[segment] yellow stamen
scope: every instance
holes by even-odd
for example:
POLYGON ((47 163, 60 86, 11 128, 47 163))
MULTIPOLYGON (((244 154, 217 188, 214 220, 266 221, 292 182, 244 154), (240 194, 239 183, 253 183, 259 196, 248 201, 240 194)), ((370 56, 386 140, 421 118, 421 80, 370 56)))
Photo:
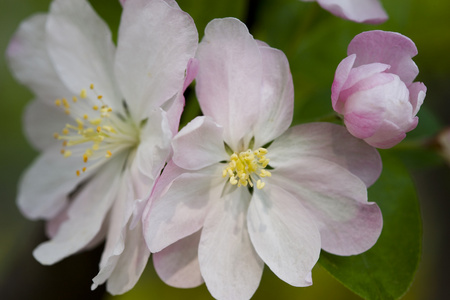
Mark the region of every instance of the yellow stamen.
POLYGON ((65 127, 62 131, 63 135, 68 135, 69 134, 69 130, 66 128, 65 127))
POLYGON ((87 120, 88 119, 88 115, 86 114, 84 114, 83 117, 83 119, 87 120))
POLYGON ((55 100, 55 105, 59 107, 60 105, 61 107, 61 101, 62 100, 59 99, 55 100))
POLYGON ((76 96, 73 96, 72 99, 72 100, 75 104, 78 100, 76 96))
POLYGON ((104 97, 101 95, 99 95, 97 96, 98 100, 100 100, 104 97))
POLYGON ((97 111, 98 110, 98 106, 96 105, 95 105, 91 108, 93 108, 93 110, 97 111))
POLYGON ((69 157, 73 154, 72 153, 70 150, 65 150, 63 155, 64 155, 65 158, 69 157))
POLYGON ((112 155, 111 151, 107 150, 106 153, 107 151, 106 157, 108 158, 112 156, 112 155))
POLYGON ((57 139, 59 138, 59 134, 58 133, 54 133, 53 136, 56 140, 57 139))
POLYGON ((90 84, 90 89, 93 90, 94 88, 94 84, 90 84))
POLYGON ((80 97, 83 99, 85 99, 87 97, 87 93, 86 89, 82 89, 80 93, 80 97))
POLYGON ((229 182, 233 185, 254 187, 254 181, 257 177, 256 186, 258 189, 262 189, 266 185, 259 177, 270 177, 271 173, 265 169, 270 161, 264 155, 268 153, 267 149, 260 148, 254 151, 250 149, 246 151, 238 153, 233 153, 230 157, 230 161, 227 166, 222 172, 222 176, 225 177, 229 176, 229 182))
POLYGON ((82 170, 82 172, 85 172, 86 171, 86 167, 83 167, 82 170))
POLYGON ((76 172, 77 177, 78 176, 80 176, 80 171, 78 169, 76 172))

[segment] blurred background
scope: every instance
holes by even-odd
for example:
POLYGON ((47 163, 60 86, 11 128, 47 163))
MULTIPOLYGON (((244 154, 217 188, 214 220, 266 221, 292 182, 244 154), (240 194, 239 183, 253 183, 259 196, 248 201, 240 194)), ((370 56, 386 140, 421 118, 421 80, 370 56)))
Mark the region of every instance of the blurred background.
MULTIPOLYGON (((448 256, 450 229, 448 214, 450 210, 450 172, 447 164, 433 148, 409 149, 409 145, 425 141, 427 145, 433 145, 433 138, 443 128, 450 125, 450 2, 446 0, 427 2, 416 0, 381 1, 390 18, 382 25, 362 25, 340 19, 323 10, 315 3, 306 3, 294 0, 179 0, 180 7, 191 15, 195 21, 201 38, 206 25, 211 19, 232 16, 245 22, 254 36, 285 52, 290 63, 295 89, 295 107, 294 124, 316 121, 332 113, 330 102, 330 89, 336 67, 346 55, 347 45, 355 35, 363 31, 379 29, 399 32, 409 37, 416 43, 419 53, 414 59, 420 70, 417 80, 425 83, 428 88, 427 96, 419 114, 420 121, 417 129, 409 134, 404 144, 389 151, 400 157, 407 168, 415 185, 422 211, 423 225, 423 245, 422 258, 415 280, 403 299, 447 299, 450 263, 448 256)), ((24 138, 22 131, 22 111, 33 95, 13 79, 3 57, 9 40, 21 21, 34 13, 47 11, 51 0, 0 0, 0 51, 3 55, 0 61, 0 290, 0 299, 212 299, 205 286, 187 290, 176 289, 165 285, 155 273, 150 261, 146 270, 135 288, 122 296, 113 297, 104 292, 104 286, 90 292, 91 279, 97 274, 102 247, 70 257, 53 266, 42 266, 32 258, 32 250, 45 239, 43 223, 26 220, 20 213, 15 204, 17 184, 21 174, 37 155, 24 138)), ((328 274, 321 266, 317 265, 313 271, 314 286, 306 288, 293 288, 279 279, 266 267, 259 289, 253 299, 360 299, 328 274)), ((116 38, 121 8, 118 0, 91 0, 92 5, 108 23, 116 38)), ((200 112, 192 91, 188 89, 186 110, 182 118, 183 125, 200 112)))

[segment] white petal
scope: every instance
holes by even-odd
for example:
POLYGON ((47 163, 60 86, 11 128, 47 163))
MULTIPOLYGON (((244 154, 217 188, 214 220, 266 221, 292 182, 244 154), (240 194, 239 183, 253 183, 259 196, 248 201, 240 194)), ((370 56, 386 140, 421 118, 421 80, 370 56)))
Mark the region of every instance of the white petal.
POLYGON ((96 92, 102 95, 105 102, 117 111, 122 109, 121 98, 113 78, 113 69, 115 49, 108 26, 96 13, 88 2, 83 0, 78 1, 68 0, 56 0, 52 2, 46 26, 48 52, 61 79, 74 95, 78 95, 82 89, 89 89, 90 85, 94 84, 96 92))
POLYGON ((127 170, 125 170, 124 178, 119 182, 120 186, 117 192, 117 198, 113 205, 109 216, 108 225, 108 230, 105 245, 100 263, 100 270, 96 277, 93 278, 93 284, 92 289, 95 289, 99 285, 103 284, 110 277, 116 266, 120 256, 125 248, 126 228, 126 224, 127 224, 131 214, 131 210, 127 208, 129 200, 130 191, 128 190, 129 184, 126 174, 127 170))
POLYGON ((232 149, 237 149, 239 140, 244 137, 249 140, 252 135, 252 130, 258 116, 259 111, 257 108, 261 98, 262 70, 262 60, 258 45, 244 24, 238 20, 233 18, 215 19, 208 24, 205 30, 205 35, 199 46, 196 56, 199 60, 199 70, 196 82, 196 91, 200 105, 204 115, 212 117, 214 121, 223 126, 225 139, 232 149))
POLYGON ((45 265, 52 264, 78 251, 88 244, 96 235, 99 231, 106 215, 116 197, 119 182, 121 177, 120 172, 125 159, 125 154, 122 157, 118 156, 115 160, 108 163, 88 182, 74 198, 73 202, 68 210, 68 220, 62 224, 56 236, 51 240, 40 245, 34 250, 33 254, 38 261, 45 265))
POLYGON ((210 117, 197 117, 184 127, 174 138, 172 143, 174 152, 173 161, 179 166, 185 169, 192 170, 198 170, 216 163, 223 160, 229 159, 229 155, 226 153, 223 140, 223 128, 215 123, 210 117))
POLYGON ((126 234, 125 249, 119 258, 116 266, 107 283, 107 291, 113 295, 123 294, 133 288, 139 279, 147 263, 150 253, 147 247, 143 236, 141 222, 137 227, 132 230, 127 230, 126 234))
POLYGON ((366 187, 360 179, 340 166, 332 162, 311 157, 306 157, 302 162, 298 161, 289 166, 280 167, 273 170, 271 180, 266 184, 276 184, 294 195, 310 213, 320 231, 323 250, 339 255, 352 255, 362 253, 374 245, 380 234, 382 226, 382 217, 378 206, 374 203, 367 202, 367 192, 366 187))
POLYGON ((81 158, 73 157, 64 158, 60 152, 62 146, 54 145, 42 153, 23 174, 19 184, 17 203, 19 207, 24 215, 31 219, 43 218, 48 219, 55 217, 68 203, 68 195, 84 180, 96 172, 97 167, 91 167, 92 163, 90 161, 86 164, 83 163, 81 158), (76 170, 87 166, 87 171, 81 176, 76 176, 76 170))
POLYGON ((286 131, 292 122, 294 101, 294 92, 292 78, 287 59, 283 52, 279 50, 270 47, 260 46, 263 65, 263 79, 261 99, 258 104, 259 110, 259 117, 258 122, 255 126, 255 145, 263 145, 271 141, 286 131))
POLYGON ((269 185, 260 190, 255 189, 248 211, 248 228, 251 240, 258 254, 276 275, 288 283, 295 286, 308 286, 313 283, 308 279, 311 271, 319 257, 321 246, 320 235, 313 219, 305 208, 301 205, 300 201, 284 190, 274 185, 269 185))
POLYGON ((169 159, 170 149, 170 144, 172 135, 167 118, 166 113, 159 108, 149 111, 147 115, 148 119, 145 126, 141 130, 139 148, 138 146, 136 157, 136 163, 139 170, 142 174, 154 180, 161 172, 161 170, 165 163, 169 159))
POLYGON ((134 1, 127 1, 124 7, 120 28, 115 70, 119 86, 129 104, 129 109, 137 119, 142 119, 148 111, 150 106, 159 106, 182 90, 187 66, 189 59, 193 57, 198 43, 198 35, 192 18, 186 13, 162 0, 138 0, 134 1))
POLYGON ((303 161, 309 158, 318 158, 327 160, 340 165, 356 175, 369 186, 375 182, 381 173, 382 166, 381 159, 376 149, 368 145, 363 141, 351 136, 344 127, 328 123, 312 123, 292 127, 284 134, 275 140, 269 148, 268 158, 272 167, 286 166, 294 163, 295 160, 303 161))
POLYGON ((56 72, 47 52, 46 43, 45 26, 47 19, 47 15, 38 14, 22 22, 19 28, 11 40, 7 50, 7 58, 11 69, 17 80, 30 88, 40 101, 43 101, 52 105, 57 98, 69 97, 71 94, 62 82, 56 72))
MULTIPOLYGON (((211 201, 220 201, 220 195, 225 181, 222 177, 221 165, 216 165, 193 173, 183 173, 170 181, 165 179, 166 176, 171 177, 171 174, 165 170, 157 184, 164 183, 165 185, 162 195, 155 195, 151 197, 155 199, 144 218, 144 225, 146 238, 149 248, 153 252, 158 252, 174 242, 199 230, 202 226, 211 201)), ((184 172, 175 169, 173 172, 184 172)))
POLYGON ((29 103, 25 109, 23 119, 24 117, 24 125, 25 135, 34 147, 39 150, 44 150, 57 144, 61 144, 62 142, 54 138, 53 134, 62 130, 66 124, 71 122, 73 120, 62 111, 54 105, 50 105, 44 101, 34 100, 33 102, 29 103))
POLYGON ((180 288, 191 288, 196 287, 203 283, 203 279, 200 270, 198 259, 198 250, 201 231, 200 231, 178 241, 159 252, 153 254, 153 261, 155 269, 161 279, 168 285, 180 288))
POLYGON ((248 205, 251 196, 246 188, 238 188, 233 192, 213 202, 210 209, 202 231, 199 249, 199 258, 200 268, 207 287, 214 298, 219 299, 250 299, 259 285, 263 270, 264 264, 255 251, 249 237, 246 218, 248 205))

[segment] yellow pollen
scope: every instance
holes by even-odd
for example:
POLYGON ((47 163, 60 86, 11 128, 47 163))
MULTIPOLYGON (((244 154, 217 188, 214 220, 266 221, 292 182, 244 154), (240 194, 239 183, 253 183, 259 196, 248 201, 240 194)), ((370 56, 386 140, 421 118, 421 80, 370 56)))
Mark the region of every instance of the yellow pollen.
POLYGON ((88 119, 88 115, 86 114, 84 114, 83 117, 83 119, 87 120, 88 119))
POLYGON ((60 152, 62 154, 64 154, 65 153, 65 149, 61 149, 60 152))
POLYGON ((65 150, 63 155, 64 155, 65 158, 69 157, 73 154, 72 153, 70 150, 65 150))
POLYGON ((70 106, 66 98, 63 98, 62 101, 63 105, 65 108, 69 108, 70 106))
POLYGON ((54 133, 53 136, 56 140, 57 139, 59 138, 59 134, 58 133, 54 133))
POLYGON ((97 126, 96 131, 99 132, 101 131, 101 127, 99 126, 97 126))
POLYGON ((107 150, 106 153, 107 153, 106 156, 108 158, 112 156, 112 155, 111 151, 107 150))
POLYGON ((265 169, 269 163, 269 159, 264 156, 269 152, 264 148, 260 148, 254 151, 250 149, 246 151, 238 153, 233 153, 230 157, 230 161, 227 166, 222 172, 222 176, 225 177, 229 176, 229 182, 233 185, 253 187, 255 178, 257 178, 256 185, 257 189, 261 189, 266 185, 259 177, 270 177, 271 173, 265 169))
POLYGON ((93 110, 97 111, 98 110, 98 106, 96 105, 95 105, 91 108, 93 108, 93 110))
POLYGON ((83 99, 85 99, 87 96, 87 91, 84 89, 82 89, 80 93, 80 97, 83 99))
POLYGON ((62 131, 63 135, 68 135, 69 134, 69 130, 66 128, 65 127, 62 131))
POLYGON ((62 146, 65 147, 67 146, 67 141, 63 141, 62 146))
POLYGON ((80 171, 78 169, 76 172, 77 177, 78 176, 80 176, 80 171))
POLYGON ((101 95, 99 95, 97 96, 98 100, 100 100, 104 97, 101 95))
POLYGON ((59 107, 60 105, 61 107, 61 101, 62 100, 59 99, 55 100, 55 105, 59 107))
POLYGON ((85 172, 86 171, 86 167, 83 167, 82 170, 82 172, 85 172))
POLYGON ((93 90, 94 88, 94 84, 90 84, 90 89, 93 90))
POLYGON ((70 110, 68 109, 66 109, 65 112, 66 115, 70 115, 70 110))
POLYGON ((78 100, 76 96, 73 96, 72 99, 72 100, 75 104, 78 100))

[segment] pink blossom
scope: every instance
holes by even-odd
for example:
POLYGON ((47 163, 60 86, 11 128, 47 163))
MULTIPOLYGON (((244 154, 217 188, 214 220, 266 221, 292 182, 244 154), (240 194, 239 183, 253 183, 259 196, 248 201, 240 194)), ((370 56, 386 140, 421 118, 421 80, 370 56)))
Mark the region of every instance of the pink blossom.
POLYGON ((417 54, 417 50, 413 42, 408 38, 398 33, 379 31, 369 31, 357 35, 350 43, 348 49, 348 56, 338 66, 332 87, 332 104, 335 111, 343 116, 345 124, 350 133, 356 137, 363 139, 370 145, 380 148, 391 148, 405 138, 406 134, 417 126, 418 120, 417 113, 425 98, 426 88, 424 84, 419 82, 413 82, 418 73, 418 68, 411 58, 417 54))
POLYGON ((293 114, 293 83, 287 59, 282 52, 254 39, 243 23, 233 18, 212 20, 208 25, 196 56, 199 62, 196 92, 204 115, 193 120, 175 136, 172 143, 174 154, 157 183, 143 217, 145 237, 150 250, 155 253, 153 257, 155 268, 161 278, 168 284, 179 287, 194 287, 204 282, 213 296, 219 299, 249 299, 258 287, 265 263, 281 279, 294 286, 307 286, 312 284, 311 271, 318 259, 321 248, 337 255, 351 255, 364 252, 375 244, 382 227, 382 216, 377 204, 367 201, 367 187, 377 179, 381 170, 381 161, 376 149, 353 137, 341 126, 328 123, 312 123, 289 128, 293 114))
POLYGON ((7 50, 8 62, 15 77, 32 90, 36 98, 26 109, 24 119, 26 135, 41 154, 25 172, 20 181, 17 201, 22 213, 31 219, 46 219, 49 239, 34 250, 33 255, 41 263, 47 265, 53 264, 77 252, 88 249, 104 240, 105 244, 98 275, 93 279, 93 288, 107 281, 107 290, 113 294, 121 294, 132 288, 141 275, 150 254, 143 237, 141 217, 144 199, 147 199, 163 167, 170 157, 170 140, 176 131, 184 102, 182 94, 186 80, 192 80, 188 64, 194 56, 198 42, 197 32, 193 21, 186 13, 162 0, 127 0, 122 14, 117 47, 113 43, 108 26, 85 0, 54 0, 51 5, 49 13, 36 15, 22 22, 7 50))
POLYGON ((385 22, 388 18, 388 17, 381 4, 379 0, 302 0, 300 1, 309 2, 316 1, 321 7, 327 10, 333 14, 344 19, 360 23, 377 24, 385 22))

